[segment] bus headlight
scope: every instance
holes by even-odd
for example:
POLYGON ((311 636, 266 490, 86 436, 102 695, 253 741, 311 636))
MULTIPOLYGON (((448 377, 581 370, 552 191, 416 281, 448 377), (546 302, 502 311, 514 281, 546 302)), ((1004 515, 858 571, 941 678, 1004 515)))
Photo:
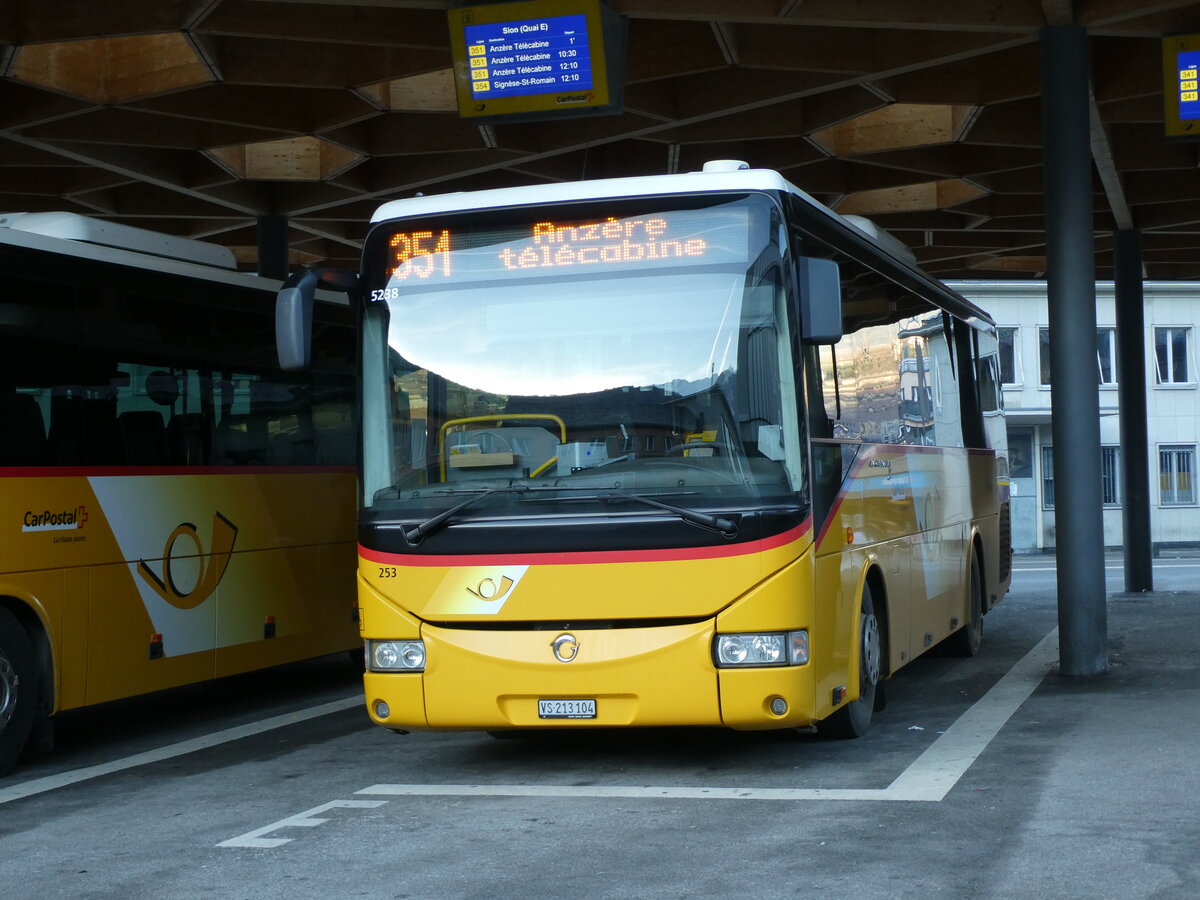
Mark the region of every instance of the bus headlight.
POLYGON ((366 641, 368 666, 372 671, 405 672, 423 672, 425 665, 425 648, 422 640, 387 640, 383 641, 366 641))
POLYGON ((808 635, 806 629, 781 633, 750 633, 717 635, 714 647, 714 657, 718 667, 755 667, 797 665, 807 664, 809 657, 808 635))

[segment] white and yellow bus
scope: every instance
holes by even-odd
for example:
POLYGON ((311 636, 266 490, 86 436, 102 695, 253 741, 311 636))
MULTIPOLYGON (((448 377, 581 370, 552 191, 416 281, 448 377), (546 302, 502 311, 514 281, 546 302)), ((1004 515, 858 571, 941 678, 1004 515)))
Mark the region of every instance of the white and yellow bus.
MULTIPOLYGON (((983 617, 1008 590, 1010 563, 1004 426, 997 389, 995 328, 986 313, 921 271, 900 244, 869 224, 839 217, 772 172, 721 161, 696 173, 430 196, 387 203, 375 215, 352 292, 361 298, 363 435, 358 586, 367 657, 365 700, 372 719, 386 728, 516 730, 621 726, 818 727, 836 736, 860 736, 883 701, 884 680, 935 645, 970 656, 980 647, 983 617)), ((281 292, 278 323, 283 366, 302 367, 309 289, 331 275, 314 271, 281 292)))
POLYGON ((296 376, 281 373, 275 360, 274 297, 280 283, 239 273, 228 249, 58 213, 0 216, 0 608, 0 773, 13 764, 30 734, 47 743, 50 717, 58 712, 359 646, 353 595, 354 548, 356 339, 349 307, 323 303, 313 335, 313 366, 296 376))

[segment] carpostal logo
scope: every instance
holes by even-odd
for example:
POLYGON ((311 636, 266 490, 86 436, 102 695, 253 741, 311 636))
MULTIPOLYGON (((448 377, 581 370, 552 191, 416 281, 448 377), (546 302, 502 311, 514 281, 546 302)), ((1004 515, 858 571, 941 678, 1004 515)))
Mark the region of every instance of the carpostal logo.
POLYGON ((196 525, 186 522, 179 524, 166 540, 159 572, 145 559, 139 560, 138 571, 144 582, 165 601, 178 609, 187 610, 197 607, 210 597, 221 580, 230 562, 238 531, 237 526, 219 512, 215 512, 212 525, 211 550, 206 553, 196 525), (200 560, 200 574, 193 585, 182 584, 173 576, 172 567, 174 546, 181 538, 193 545, 194 553, 200 560))
POLYGON ((22 532, 38 532, 74 530, 83 528, 88 518, 86 505, 81 505, 73 510, 62 510, 58 511, 46 510, 39 512, 29 510, 24 513, 22 532))
POLYGON ((592 92, 586 92, 584 93, 572 93, 562 94, 555 97, 555 103, 560 105, 591 102, 594 96, 592 92))

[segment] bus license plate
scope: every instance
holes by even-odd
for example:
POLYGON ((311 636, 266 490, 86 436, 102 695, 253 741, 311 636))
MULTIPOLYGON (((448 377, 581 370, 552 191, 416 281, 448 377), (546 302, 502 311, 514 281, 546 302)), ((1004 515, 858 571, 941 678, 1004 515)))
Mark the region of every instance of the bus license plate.
POLYGON ((559 718, 572 719, 588 719, 596 717, 596 701, 592 699, 539 699, 538 704, 538 717, 544 719, 555 719, 559 718))

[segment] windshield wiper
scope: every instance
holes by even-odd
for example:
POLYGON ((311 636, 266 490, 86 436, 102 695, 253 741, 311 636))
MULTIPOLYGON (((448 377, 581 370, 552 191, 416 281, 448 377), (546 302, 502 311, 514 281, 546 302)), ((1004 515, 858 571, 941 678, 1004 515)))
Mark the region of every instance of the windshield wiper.
POLYGON ((403 531, 403 535, 407 543, 412 546, 420 542, 422 538, 444 526, 453 516, 492 494, 501 493, 523 493, 528 490, 528 486, 519 484, 501 488, 487 488, 474 493, 462 502, 420 523, 412 529, 403 531))
MULTIPOLYGON (((632 492, 611 489, 591 494, 566 497, 560 499, 581 500, 597 500, 601 502, 613 502, 631 500, 672 513, 687 522, 716 531, 728 537, 734 537, 738 532, 738 523, 733 519, 711 515, 666 503, 632 492)), ((410 546, 414 546, 431 533, 440 529, 455 515, 491 495, 501 493, 518 493, 585 490, 587 488, 556 487, 515 484, 510 486, 484 489, 474 492, 460 503, 420 523, 412 529, 403 531, 404 538, 410 546)), ((446 493, 461 493, 451 490, 446 493)))
POLYGON ((610 490, 597 493, 594 498, 604 503, 622 500, 630 500, 670 512, 687 522, 714 530, 728 537, 734 537, 738 531, 737 521, 729 518, 714 516, 659 501, 642 495, 620 490, 610 490))

